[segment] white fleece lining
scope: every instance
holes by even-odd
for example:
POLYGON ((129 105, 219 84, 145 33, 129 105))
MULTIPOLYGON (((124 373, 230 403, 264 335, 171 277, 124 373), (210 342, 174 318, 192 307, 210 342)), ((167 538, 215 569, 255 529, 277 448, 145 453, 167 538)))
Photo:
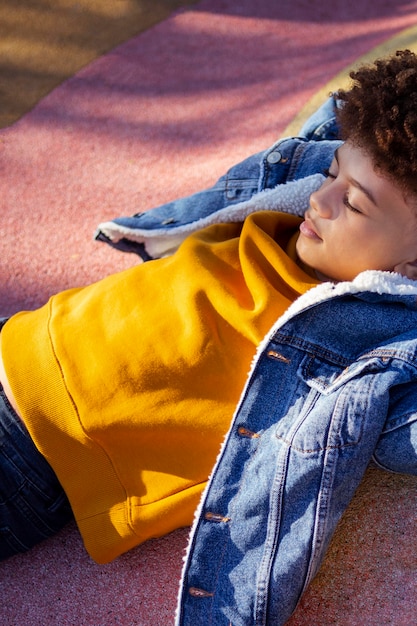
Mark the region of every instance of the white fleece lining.
POLYGON ((303 216, 309 205, 310 195, 320 187, 325 177, 321 174, 315 174, 295 181, 278 185, 274 188, 261 191, 253 195, 249 200, 226 207, 206 217, 190 223, 170 228, 163 227, 151 230, 125 227, 113 221, 101 223, 98 227, 98 231, 102 233, 115 244, 123 238, 135 242, 144 244, 146 252, 153 258, 159 258, 173 253, 184 239, 190 234, 210 225, 219 223, 242 222, 249 214, 263 210, 281 211, 299 216, 303 216))
POLYGON ((332 283, 328 282, 322 283, 312 288, 298 298, 276 322, 259 345, 254 358, 245 384, 231 422, 230 427, 224 438, 217 459, 202 495, 198 506, 195 512, 194 521, 190 531, 189 540, 183 559, 184 564, 181 576, 175 622, 176 626, 179 626, 179 618, 180 600, 186 572, 186 567, 194 536, 210 485, 212 477, 218 467, 230 434, 234 427, 235 420, 260 355, 279 328, 302 311, 336 297, 368 291, 372 293, 403 296, 412 296, 417 297, 417 282, 396 273, 369 270, 361 273, 351 282, 332 283))

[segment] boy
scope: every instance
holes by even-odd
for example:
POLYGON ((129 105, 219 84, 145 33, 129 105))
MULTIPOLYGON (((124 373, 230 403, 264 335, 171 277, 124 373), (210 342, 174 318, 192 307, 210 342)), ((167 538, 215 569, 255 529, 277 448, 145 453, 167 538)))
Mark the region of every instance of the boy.
MULTIPOLYGON (((69 518, 60 482, 68 496, 88 550, 99 561, 107 560, 147 538, 188 523, 230 422, 254 354, 258 353, 197 517, 185 570, 178 624, 213 623, 217 624, 284 623, 317 568, 331 534, 375 450, 379 462, 403 471, 414 471, 414 451, 397 456, 400 447, 390 432, 413 434, 416 339, 415 279, 417 232, 415 228, 417 127, 415 115, 417 60, 406 52, 356 73, 357 86, 338 96, 346 103, 339 114, 346 144, 339 145, 323 186, 312 194, 304 222, 291 215, 257 211, 241 224, 219 224, 190 235, 173 256, 138 267, 84 289, 59 294, 40 310, 11 317, 2 330, 3 414, 19 437, 13 456, 36 470, 48 461, 53 469, 43 497, 55 497, 34 512, 34 492, 24 504, 30 522, 19 537, 13 520, 4 557, 19 545, 23 550, 69 518)), ((296 186, 301 195, 318 180, 312 177, 296 186)), ((43 468, 33 491, 39 491, 43 468)))

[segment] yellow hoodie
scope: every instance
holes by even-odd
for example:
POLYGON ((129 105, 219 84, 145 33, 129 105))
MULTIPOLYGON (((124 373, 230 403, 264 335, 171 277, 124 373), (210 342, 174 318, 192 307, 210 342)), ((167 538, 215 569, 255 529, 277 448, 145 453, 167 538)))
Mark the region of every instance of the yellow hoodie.
POLYGON ((297 266, 294 260, 294 237, 300 220, 292 216, 264 211, 250 216, 243 223, 214 225, 187 238, 173 257, 147 262, 87 287, 66 291, 55 296, 39 310, 17 314, 8 321, 2 332, 2 351, 6 372, 20 411, 35 444, 54 469, 70 501, 87 550, 97 562, 106 562, 145 540, 189 524, 226 433, 259 342, 292 301, 318 282, 297 266))

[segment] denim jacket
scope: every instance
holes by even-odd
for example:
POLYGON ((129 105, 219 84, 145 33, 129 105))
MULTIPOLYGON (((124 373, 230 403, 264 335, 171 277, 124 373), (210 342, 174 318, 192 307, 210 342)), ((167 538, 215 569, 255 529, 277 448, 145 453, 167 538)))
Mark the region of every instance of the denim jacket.
MULTIPOLYGON (((211 223, 234 220, 241 221, 243 205, 258 196, 260 201, 264 202, 263 191, 275 189, 277 193, 286 193, 284 189, 288 183, 321 173, 329 166, 335 150, 342 143, 335 139, 337 132, 334 110, 334 101, 331 97, 306 123, 297 138, 281 139, 265 151, 255 154, 232 168, 210 188, 191 196, 174 201, 145 212, 140 212, 130 217, 119 217, 99 225, 94 237, 122 251, 136 253, 144 260, 167 255, 173 252, 186 235, 211 223)), ((279 202, 274 205, 279 210, 289 210, 285 205, 279 202)), ((308 205, 308 193, 303 209, 295 212, 302 214, 308 205)), ((258 206, 251 210, 260 210, 258 206)))
MULTIPOLYGON (((176 626, 279 626, 288 620, 301 596, 318 569, 335 528, 371 460, 389 471, 417 474, 417 283, 390 272, 364 272, 351 282, 321 284, 300 297, 275 324, 259 347, 229 430, 197 512, 184 565, 176 619, 176 626)), ((302 213, 308 201, 305 180, 318 184, 317 174, 328 165, 339 142, 331 134, 336 132, 330 101, 302 130, 299 137, 280 140, 269 149, 234 167, 210 189, 141 214, 100 225, 97 237, 120 249, 137 253, 146 260, 157 254, 169 254, 187 233, 211 220, 239 219, 269 198, 285 202, 285 188, 293 181, 300 200, 291 210, 302 213)))
POLYGON ((417 473, 417 283, 384 272, 365 272, 350 283, 322 284, 299 298, 282 319, 278 321, 260 346, 230 429, 195 519, 183 574, 176 626, 194 626, 199 623, 220 626, 280 626, 291 616, 303 592, 316 573, 337 523, 353 495, 371 458, 380 466, 392 471, 417 473))

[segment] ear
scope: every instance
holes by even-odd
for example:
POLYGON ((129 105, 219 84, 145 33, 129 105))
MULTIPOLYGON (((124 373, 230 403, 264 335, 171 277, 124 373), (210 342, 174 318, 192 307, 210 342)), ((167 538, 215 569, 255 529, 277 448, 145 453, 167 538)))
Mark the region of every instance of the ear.
POLYGON ((392 270, 412 280, 417 280, 417 259, 411 261, 406 261, 402 262, 394 267, 392 270))

